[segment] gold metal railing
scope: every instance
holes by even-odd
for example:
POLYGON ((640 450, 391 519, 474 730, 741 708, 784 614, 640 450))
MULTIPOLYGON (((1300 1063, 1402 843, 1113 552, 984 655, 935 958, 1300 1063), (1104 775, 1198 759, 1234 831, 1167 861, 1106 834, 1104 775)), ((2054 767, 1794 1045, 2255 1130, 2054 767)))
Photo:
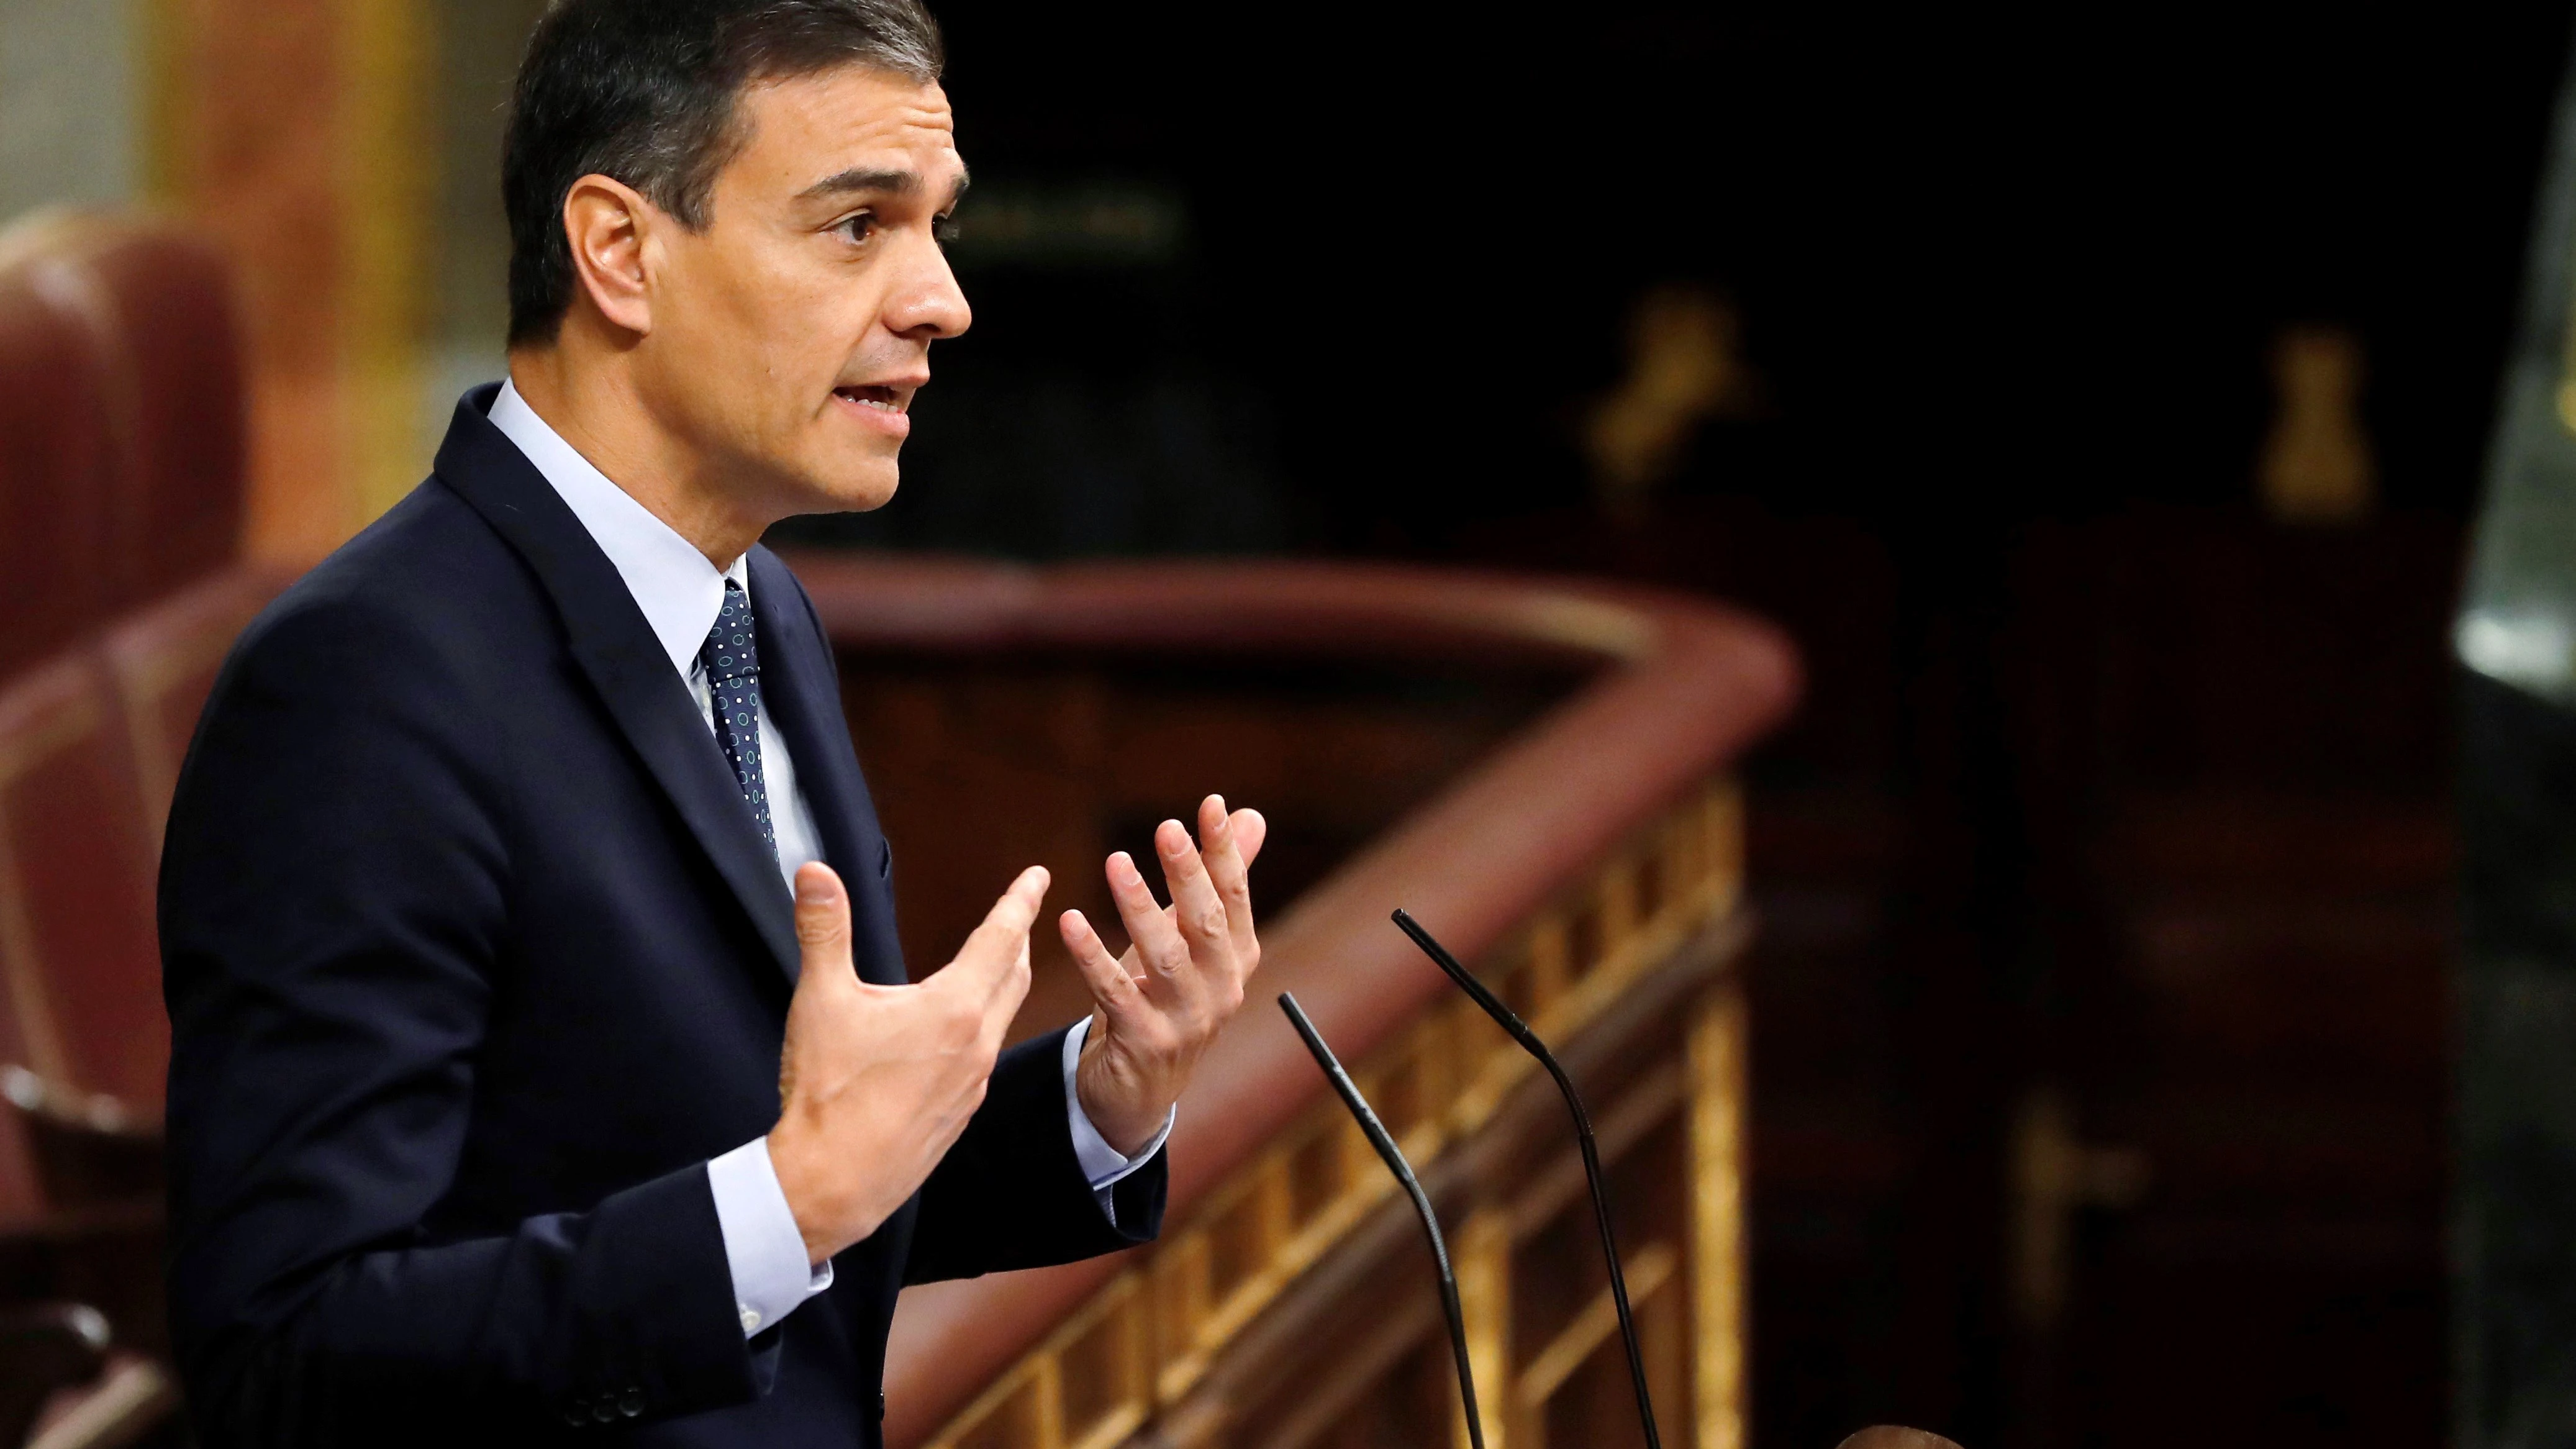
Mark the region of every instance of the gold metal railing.
MULTIPOLYGON (((1364 1139, 1337 1105, 1323 1101, 1274 1138, 1129 1269, 1112 1280, 956 1416, 932 1441, 932 1449, 1111 1449, 1184 1398, 1243 1329, 1396 1190, 1364 1139)), ((1535 1028, 1561 1042, 1574 1038, 1635 982, 1736 910, 1742 877, 1742 820, 1737 792, 1722 781, 1703 788, 1632 836, 1565 896, 1538 911, 1479 971, 1535 1028)), ((1696 1449, 1737 1449, 1743 1438, 1743 1156, 1745 1025, 1740 991, 1723 978, 1691 1003, 1686 1060, 1663 1095, 1686 1117, 1688 1243, 1652 1241, 1627 1246, 1627 1271, 1641 1321, 1687 1322, 1690 1411, 1664 1417, 1689 1424, 1696 1449)), ((1535 1065, 1466 1001, 1429 1009, 1361 1062, 1353 1074, 1418 1165, 1480 1129, 1535 1065)), ((1477 1203, 1461 1220, 1455 1255, 1489 1445, 1538 1449, 1548 1398, 1617 1331, 1606 1289, 1515 1370, 1510 1362, 1512 1214, 1500 1204, 1477 1203)))

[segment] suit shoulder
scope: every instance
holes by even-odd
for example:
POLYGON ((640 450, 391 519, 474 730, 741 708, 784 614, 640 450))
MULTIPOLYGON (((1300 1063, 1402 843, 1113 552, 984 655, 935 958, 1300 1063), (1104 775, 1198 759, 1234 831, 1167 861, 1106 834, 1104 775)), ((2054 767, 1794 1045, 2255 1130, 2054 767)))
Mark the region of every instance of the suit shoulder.
POLYGON ((241 633, 216 677, 196 726, 174 804, 172 841, 203 840, 182 825, 242 815, 242 799, 280 787, 278 781, 327 782, 336 799, 379 794, 387 781, 407 776, 492 778, 485 728, 524 662, 506 654, 509 640, 532 632, 491 618, 516 591, 509 551, 453 493, 432 480, 288 588, 241 633))
POLYGON ((290 586, 247 627, 233 650, 235 659, 341 645, 378 648, 394 655, 446 645, 469 646, 500 627, 500 621, 540 604, 536 582, 504 540, 451 489, 433 477, 290 586))

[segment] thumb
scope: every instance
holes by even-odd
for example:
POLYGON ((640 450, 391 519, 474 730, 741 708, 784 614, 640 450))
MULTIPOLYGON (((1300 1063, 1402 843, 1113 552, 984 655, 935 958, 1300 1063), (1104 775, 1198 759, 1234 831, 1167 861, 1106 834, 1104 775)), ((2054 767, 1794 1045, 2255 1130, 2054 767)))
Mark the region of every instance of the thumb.
POLYGON ((1022 872, 1003 893, 950 964, 960 988, 989 992, 999 989, 1025 960, 1029 933, 1051 879, 1043 867, 1032 866, 1022 872))
POLYGON ((828 865, 812 861, 799 868, 795 878, 795 920, 801 955, 798 991, 836 988, 857 982, 851 954, 851 917, 847 893, 840 878, 828 865))

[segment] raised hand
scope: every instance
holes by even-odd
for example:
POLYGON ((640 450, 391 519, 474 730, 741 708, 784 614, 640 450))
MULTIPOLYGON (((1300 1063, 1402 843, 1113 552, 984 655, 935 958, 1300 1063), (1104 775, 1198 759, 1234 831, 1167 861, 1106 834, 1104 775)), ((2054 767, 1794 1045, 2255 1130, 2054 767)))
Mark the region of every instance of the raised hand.
POLYGON ((1266 837, 1266 822, 1256 810, 1228 812, 1222 797, 1211 795, 1200 805, 1198 845, 1176 819, 1157 828, 1155 846, 1172 904, 1161 908, 1132 860, 1122 851, 1106 861, 1107 884, 1133 945, 1115 959, 1080 911, 1066 910, 1059 919, 1060 932, 1096 998, 1095 1020, 1077 1070, 1077 1093, 1085 1113, 1110 1145, 1132 1157, 1158 1132, 1206 1048, 1239 1006, 1260 955, 1248 882, 1248 868, 1266 837))
POLYGON ((830 867, 811 862, 798 870, 794 896, 803 967, 789 1012, 781 1064, 782 1115, 767 1140, 774 1171, 815 1264, 873 1233, 917 1190, 965 1128, 983 1098, 1006 1030, 1030 983, 1029 933, 1050 880, 1044 868, 1031 867, 1014 880, 950 964, 919 984, 891 987, 866 984, 855 976, 850 943, 850 906, 843 884, 830 867))

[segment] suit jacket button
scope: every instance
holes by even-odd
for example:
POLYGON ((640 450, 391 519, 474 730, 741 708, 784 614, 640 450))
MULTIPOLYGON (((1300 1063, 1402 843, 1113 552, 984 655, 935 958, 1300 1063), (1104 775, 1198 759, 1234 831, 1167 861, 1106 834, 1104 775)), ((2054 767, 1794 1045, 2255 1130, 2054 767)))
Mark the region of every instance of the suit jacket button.
POLYGON ((632 1418, 640 1416, 644 1408, 644 1402, 639 1389, 629 1389, 617 1406, 623 1417, 632 1418))
POLYGON ((583 1426, 589 1422, 588 1406, 585 1401, 577 1398, 569 1402, 563 1416, 566 1423, 576 1427, 583 1426))
POLYGON ((596 1401, 591 1410, 592 1417, 598 1422, 603 1424, 612 1422, 619 1416, 616 1402, 611 1396, 603 1395, 596 1401))

